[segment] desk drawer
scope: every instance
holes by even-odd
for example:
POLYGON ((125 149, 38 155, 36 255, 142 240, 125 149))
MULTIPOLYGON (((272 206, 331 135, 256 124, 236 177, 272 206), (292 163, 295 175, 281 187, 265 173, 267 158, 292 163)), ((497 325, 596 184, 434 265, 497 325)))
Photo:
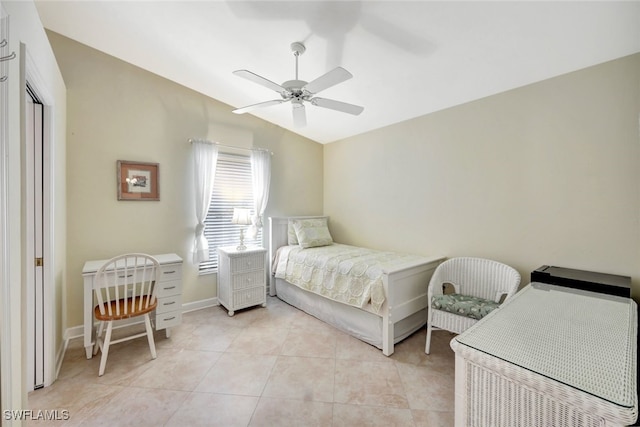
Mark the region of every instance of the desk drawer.
POLYGON ((182 293, 182 281, 173 281, 171 282, 160 282, 156 284, 157 288, 156 293, 157 298, 162 298, 174 295, 178 295, 182 293))
POLYGON ((151 278, 151 270, 139 270, 134 274, 133 268, 132 270, 126 271, 107 272, 100 282, 97 278, 96 280, 95 287, 100 288, 111 286, 115 283, 122 285, 126 284, 130 285, 134 283, 148 282, 151 278))
POLYGON ((180 324, 181 320, 182 312, 178 310, 178 311, 169 312, 163 313, 156 313, 156 327, 155 325, 156 330, 164 329, 176 326, 180 324))
POLYGON ((181 308, 181 295, 175 295, 162 298, 158 298, 158 304, 156 308, 156 313, 164 313, 169 311, 180 310, 181 308))
POLYGON ((159 280, 160 282, 180 280, 182 279, 182 266, 175 264, 171 264, 167 265, 160 265, 160 275, 159 280))

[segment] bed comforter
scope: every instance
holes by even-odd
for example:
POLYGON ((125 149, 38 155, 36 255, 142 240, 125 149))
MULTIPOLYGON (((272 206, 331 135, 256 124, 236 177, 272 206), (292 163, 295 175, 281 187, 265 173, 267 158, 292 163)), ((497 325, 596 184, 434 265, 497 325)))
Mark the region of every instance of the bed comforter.
POLYGON ((273 269, 275 276, 306 290, 345 304, 361 308, 370 303, 376 313, 380 311, 385 299, 383 276, 386 271, 413 264, 422 260, 419 256, 407 254, 379 251, 334 243, 330 245, 306 249, 299 246, 284 246, 278 250, 273 269))

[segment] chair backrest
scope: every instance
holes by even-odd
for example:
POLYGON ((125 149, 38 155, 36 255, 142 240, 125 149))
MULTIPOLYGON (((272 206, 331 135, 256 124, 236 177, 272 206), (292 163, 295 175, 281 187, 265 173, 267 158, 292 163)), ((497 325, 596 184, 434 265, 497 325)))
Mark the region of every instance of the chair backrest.
POLYGON ((450 283, 454 285, 457 293, 470 296, 478 297, 498 302, 502 294, 509 297, 516 293, 521 280, 520 274, 513 268, 507 265, 493 260, 469 257, 457 257, 443 262, 436 268, 429 285, 428 297, 431 302, 431 296, 442 294, 443 284, 450 283))
POLYGON ((97 272, 95 282, 95 292, 101 314, 111 316, 126 316, 131 308, 134 301, 137 306, 137 312, 154 304, 156 297, 156 289, 155 285, 158 279, 160 267, 158 260, 149 255, 141 253, 131 253, 114 257, 101 266, 97 272), (109 304, 111 301, 124 300, 124 304, 109 304))

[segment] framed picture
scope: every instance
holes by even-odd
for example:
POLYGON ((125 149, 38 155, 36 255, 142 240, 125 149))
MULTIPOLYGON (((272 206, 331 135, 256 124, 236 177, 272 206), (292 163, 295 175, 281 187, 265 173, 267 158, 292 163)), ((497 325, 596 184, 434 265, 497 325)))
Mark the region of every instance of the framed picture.
POLYGON ((117 167, 118 195, 118 200, 159 201, 159 163, 140 162, 117 160, 117 167))

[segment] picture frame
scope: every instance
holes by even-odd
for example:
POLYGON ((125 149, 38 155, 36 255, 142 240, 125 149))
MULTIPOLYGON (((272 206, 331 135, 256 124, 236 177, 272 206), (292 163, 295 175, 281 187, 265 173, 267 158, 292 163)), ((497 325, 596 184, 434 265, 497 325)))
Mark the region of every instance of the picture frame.
POLYGON ((149 201, 160 201, 159 186, 159 163, 118 160, 117 167, 118 200, 149 201))

